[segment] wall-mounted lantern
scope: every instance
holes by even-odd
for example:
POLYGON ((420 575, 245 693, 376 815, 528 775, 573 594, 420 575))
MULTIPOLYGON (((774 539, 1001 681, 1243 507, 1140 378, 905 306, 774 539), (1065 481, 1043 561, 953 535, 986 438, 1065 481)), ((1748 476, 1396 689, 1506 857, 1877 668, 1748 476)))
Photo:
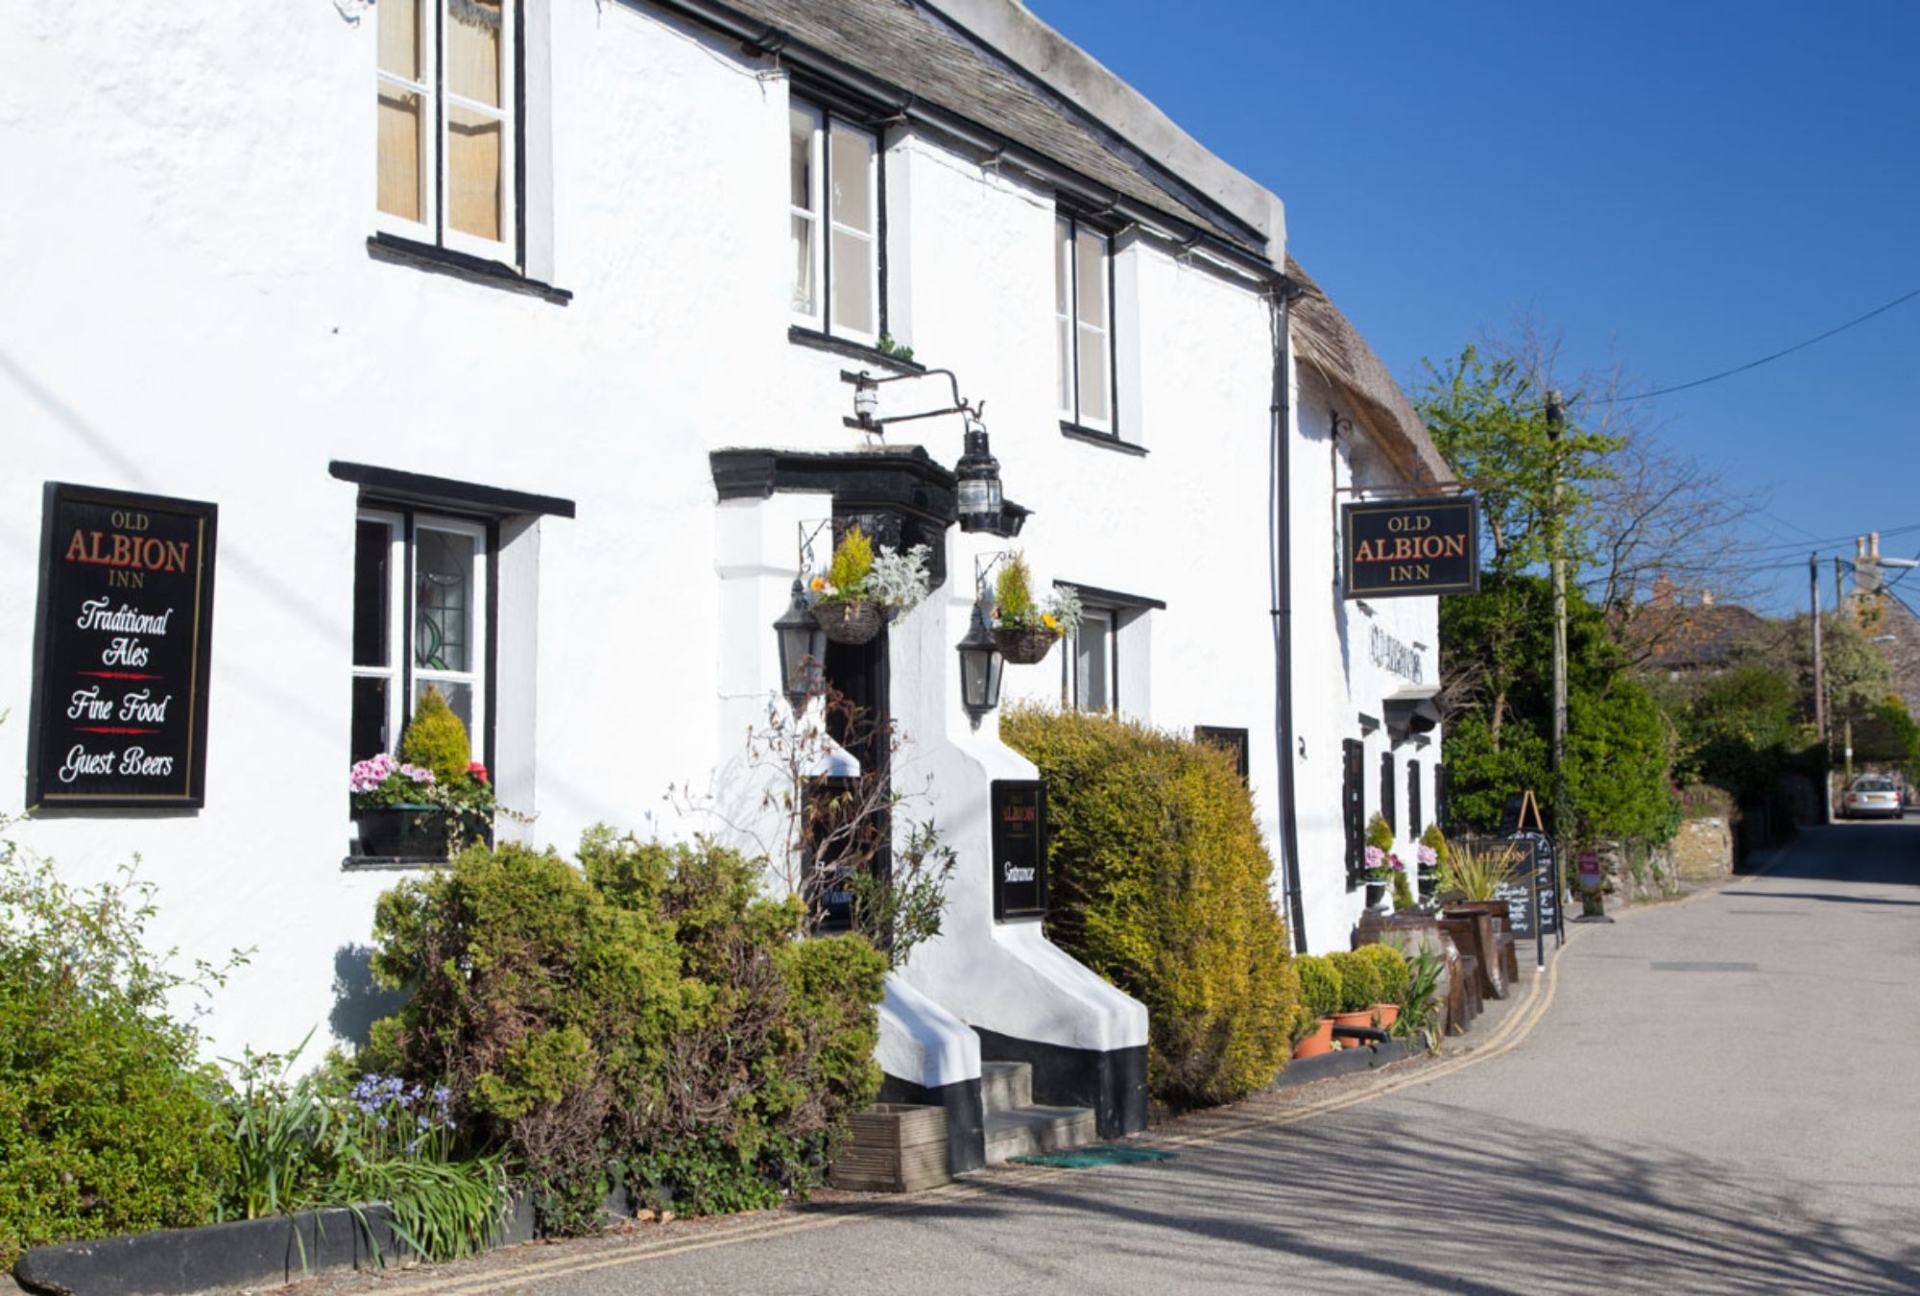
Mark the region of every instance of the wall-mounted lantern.
POLYGON ((1011 516, 1005 505, 998 461, 991 453, 987 428, 983 421, 984 402, 972 403, 960 395, 956 377, 950 370, 937 369, 877 378, 867 371, 842 371, 839 378, 854 387, 854 415, 843 420, 847 426, 861 429, 871 436, 882 437, 892 424, 957 413, 965 419, 964 452, 955 467, 957 519, 963 532, 988 532, 1006 537, 1017 533, 1026 511, 1016 508, 1011 516), (953 402, 937 408, 879 417, 880 385, 911 379, 943 376, 948 379, 953 402))
POLYGON ((1001 534, 1004 514, 1002 485, 997 461, 990 452, 988 431, 978 417, 968 414, 964 452, 956 466, 956 512, 962 532, 988 531, 1001 534))
POLYGON ((790 607, 772 624, 776 632, 781 676, 784 690, 796 715, 804 710, 810 697, 822 687, 826 636, 808 604, 802 580, 796 578, 793 583, 790 607))
POLYGON ((985 602, 976 602, 970 629, 957 646, 960 662, 963 705, 977 727, 982 718, 998 706, 1004 663, 987 622, 987 612, 985 602))

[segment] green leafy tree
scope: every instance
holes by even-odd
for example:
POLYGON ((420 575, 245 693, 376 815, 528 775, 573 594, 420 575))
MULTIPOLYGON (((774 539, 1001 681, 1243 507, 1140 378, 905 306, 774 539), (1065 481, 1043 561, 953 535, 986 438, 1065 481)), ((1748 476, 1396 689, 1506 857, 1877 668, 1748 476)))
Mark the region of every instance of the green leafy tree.
MULTIPOLYGON (((1458 475, 1474 483, 1488 542, 1483 567, 1498 574, 1518 573, 1547 563, 1556 519, 1564 520, 1567 557, 1575 566, 1595 552, 1593 488, 1613 475, 1606 458, 1626 444, 1622 437, 1581 427, 1578 417, 1567 417, 1557 439, 1547 417, 1547 395, 1530 369, 1513 356, 1486 358, 1470 344, 1456 361, 1425 365, 1427 380, 1410 394, 1436 445, 1458 475), (1562 487, 1556 501, 1554 484, 1557 477, 1562 487)), ((1566 401, 1567 410, 1578 409, 1577 392, 1566 401)))

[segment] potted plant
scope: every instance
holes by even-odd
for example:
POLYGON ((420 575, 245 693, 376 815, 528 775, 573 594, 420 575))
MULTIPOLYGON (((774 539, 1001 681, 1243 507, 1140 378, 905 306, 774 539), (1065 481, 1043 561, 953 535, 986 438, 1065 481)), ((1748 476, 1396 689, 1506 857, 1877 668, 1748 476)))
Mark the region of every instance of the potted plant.
POLYGON ((467 843, 491 843, 495 798, 485 765, 473 761, 465 727, 437 689, 429 685, 421 694, 403 737, 398 758, 384 753, 355 763, 350 769, 349 784, 361 855, 390 858, 444 859, 467 843))
POLYGON ((1431 903, 1437 891, 1439 870, 1448 860, 1448 846, 1444 835, 1437 823, 1429 824, 1422 836, 1416 853, 1419 899, 1422 904, 1431 903))
MULTIPOLYGON (((1370 1028, 1374 1025, 1373 1005, 1380 1000, 1377 975, 1371 962, 1357 953, 1338 951, 1325 956, 1339 975, 1340 990, 1339 1009, 1332 1018, 1335 1026, 1370 1028)), ((1359 1047, 1364 1041, 1349 1039, 1342 1042, 1344 1047, 1359 1047)))
POLYGON ((1369 820, 1366 830, 1365 866, 1363 877, 1366 887, 1365 903, 1367 909, 1376 911, 1384 909, 1387 890, 1395 874, 1404 870, 1397 856, 1390 853, 1394 839, 1392 830, 1381 814, 1375 813, 1369 820))
POLYGON ((887 619, 918 604, 930 590, 929 547, 919 544, 903 552, 882 547, 877 554, 870 540, 857 525, 849 527, 836 545, 826 574, 815 576, 810 583, 811 607, 816 620, 831 641, 859 645, 873 640, 887 619))
POLYGON ((1083 613, 1078 594, 1069 587, 1058 587, 1043 605, 1032 595, 1030 570, 1021 551, 1013 551, 1002 564, 996 578, 994 606, 992 612, 992 632, 997 649, 1008 663, 1020 665, 1036 664, 1044 659, 1057 639, 1077 633, 1083 613))
POLYGON ((1333 1014, 1340 1010, 1341 987, 1338 972, 1326 958, 1312 955, 1301 955, 1292 960, 1299 983, 1302 1012, 1313 1020, 1315 1026, 1296 1042, 1293 1055, 1296 1059, 1322 1055, 1332 1049, 1333 1014))
POLYGON ((1375 1025, 1382 1029, 1391 1029, 1398 1017, 1401 1003, 1406 994, 1409 972, 1407 960, 1397 948, 1383 943, 1373 943, 1355 952, 1370 963, 1376 976, 1378 997, 1371 1007, 1375 1025))

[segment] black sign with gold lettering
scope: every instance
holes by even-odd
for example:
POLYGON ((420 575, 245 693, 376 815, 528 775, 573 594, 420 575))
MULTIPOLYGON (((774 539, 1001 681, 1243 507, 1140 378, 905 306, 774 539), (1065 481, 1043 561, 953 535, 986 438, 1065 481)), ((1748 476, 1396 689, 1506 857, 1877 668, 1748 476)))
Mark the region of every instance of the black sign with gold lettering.
POLYGON ((994 780, 990 789, 994 919, 998 920, 1043 917, 1047 907, 1047 850, 1044 788, 1040 782, 1029 780, 994 780))
POLYGON ((211 620, 217 511, 213 504, 49 483, 45 493, 33 704, 30 723, 28 805, 118 808, 195 808, 203 806, 211 620))
POLYGON ((1477 501, 1469 495, 1433 499, 1348 503, 1342 510, 1344 597, 1371 598, 1475 592, 1479 588, 1477 501))

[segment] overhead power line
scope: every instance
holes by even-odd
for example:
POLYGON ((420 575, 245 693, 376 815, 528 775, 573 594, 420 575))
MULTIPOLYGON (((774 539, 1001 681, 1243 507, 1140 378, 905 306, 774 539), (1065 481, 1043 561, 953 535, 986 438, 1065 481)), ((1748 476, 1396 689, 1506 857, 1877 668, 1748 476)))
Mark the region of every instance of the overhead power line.
POLYGON ((1916 288, 1847 322, 1784 349, 1712 375, 1676 385, 1641 393, 1612 397, 1613 403, 1624 404, 1680 392, 1718 381, 1759 367, 1799 351, 1839 334, 1920 296, 1920 288, 1916 288))

